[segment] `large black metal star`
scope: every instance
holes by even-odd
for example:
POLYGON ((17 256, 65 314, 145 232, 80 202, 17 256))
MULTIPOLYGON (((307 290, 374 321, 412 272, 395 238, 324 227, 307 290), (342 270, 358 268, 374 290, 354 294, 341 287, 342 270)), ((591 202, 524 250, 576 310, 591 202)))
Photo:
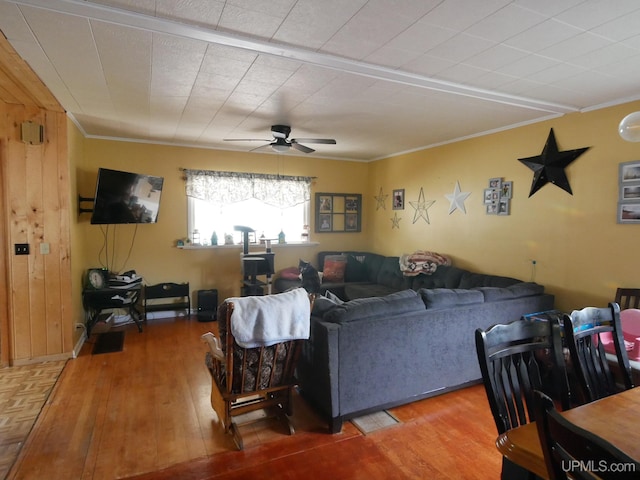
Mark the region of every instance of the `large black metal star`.
POLYGON ((568 179, 564 170, 569 164, 591 147, 587 147, 559 152, 558 149, 553 129, 551 129, 546 143, 541 155, 518 160, 534 171, 534 175, 529 196, 530 197, 547 183, 550 182, 561 188, 571 194, 572 192, 568 179))

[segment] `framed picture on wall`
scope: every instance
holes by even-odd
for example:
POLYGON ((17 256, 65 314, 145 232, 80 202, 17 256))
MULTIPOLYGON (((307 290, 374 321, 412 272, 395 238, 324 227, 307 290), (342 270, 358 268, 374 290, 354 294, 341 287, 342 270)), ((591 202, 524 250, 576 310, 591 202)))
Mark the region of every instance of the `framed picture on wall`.
POLYGON ((503 181, 501 187, 501 199, 505 198, 506 199, 511 199, 512 197, 513 182, 511 181, 503 181))
POLYGON ((640 161, 631 161, 629 162, 624 162, 619 164, 619 181, 621 185, 626 183, 635 182, 640 182, 640 161))
POLYGON ((487 205, 492 203, 496 201, 495 199, 497 190, 492 188, 486 188, 488 189, 484 189, 484 204, 487 205))
POLYGON ((402 210, 404 209, 405 201, 405 190, 403 189, 395 189, 397 190, 393 190, 393 210, 402 210))
POLYGON ((510 199, 506 198, 501 198, 497 206, 497 214, 500 215, 510 215, 510 199))
POLYGON ((626 185, 624 183, 620 187, 620 201, 623 202, 627 201, 628 202, 640 202, 640 182, 626 185))
POLYGON ((617 222, 623 224, 640 224, 640 203, 618 203, 618 209, 617 222))
POLYGON ((640 224, 640 161, 624 162, 619 164, 619 194, 617 214, 617 223, 622 224, 640 224))
POLYGON ((326 193, 317 193, 315 196, 315 231, 319 233, 340 232, 361 232, 361 226, 362 194, 326 193))
POLYGON ((329 214, 320 214, 318 218, 319 222, 318 231, 325 232, 329 232, 332 230, 331 221, 331 215, 329 214))

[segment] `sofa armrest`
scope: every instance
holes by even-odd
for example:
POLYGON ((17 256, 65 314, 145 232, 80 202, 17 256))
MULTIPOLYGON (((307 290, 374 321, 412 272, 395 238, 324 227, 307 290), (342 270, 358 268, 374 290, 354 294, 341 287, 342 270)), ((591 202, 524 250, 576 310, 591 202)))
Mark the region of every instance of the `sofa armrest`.
POLYGON ((338 367, 339 361, 339 325, 322 321, 318 316, 312 316, 311 319, 309 340, 303 343, 302 351, 296 369, 296 373, 303 396, 326 416, 330 418, 339 416, 339 394, 338 387, 339 371, 338 367))

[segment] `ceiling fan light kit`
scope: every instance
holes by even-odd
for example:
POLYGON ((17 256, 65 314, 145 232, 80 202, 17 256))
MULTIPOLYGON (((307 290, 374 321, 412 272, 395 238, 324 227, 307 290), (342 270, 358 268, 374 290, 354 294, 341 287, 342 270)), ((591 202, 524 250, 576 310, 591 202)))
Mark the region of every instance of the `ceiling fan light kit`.
POLYGON ((619 125, 618 130, 620 137, 627 141, 632 142, 640 142, 640 112, 633 112, 623 118, 619 125))
POLYGON ((272 143, 274 144, 271 144, 271 148, 275 151, 279 153, 283 153, 287 152, 290 147, 290 145, 285 145, 276 143, 272 143))
POLYGON ((291 127, 287 125, 273 125, 271 128, 271 132, 273 137, 273 141, 262 139, 224 139, 224 141, 255 141, 270 142, 266 144, 249 151, 253 151, 269 146, 277 153, 285 153, 291 148, 293 148, 304 153, 313 153, 315 150, 300 143, 301 142, 307 143, 328 144, 336 144, 335 139, 317 139, 313 138, 287 139, 291 131, 291 127))

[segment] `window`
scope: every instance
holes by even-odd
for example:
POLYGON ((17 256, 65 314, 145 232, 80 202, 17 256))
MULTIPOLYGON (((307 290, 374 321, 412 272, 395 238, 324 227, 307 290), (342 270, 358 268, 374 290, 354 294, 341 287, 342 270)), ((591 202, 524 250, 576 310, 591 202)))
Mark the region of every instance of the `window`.
POLYGON ((257 241, 263 234, 266 239, 276 240, 280 232, 284 232, 287 242, 300 241, 308 230, 310 206, 310 189, 311 177, 302 177, 194 170, 185 170, 187 183, 186 188, 188 199, 188 218, 189 238, 193 239, 193 232, 197 229, 201 244, 210 244, 212 235, 215 230, 219 244, 224 244, 224 235, 232 235, 234 243, 240 243, 242 233, 234 230, 234 226, 241 225, 254 229, 257 241))

